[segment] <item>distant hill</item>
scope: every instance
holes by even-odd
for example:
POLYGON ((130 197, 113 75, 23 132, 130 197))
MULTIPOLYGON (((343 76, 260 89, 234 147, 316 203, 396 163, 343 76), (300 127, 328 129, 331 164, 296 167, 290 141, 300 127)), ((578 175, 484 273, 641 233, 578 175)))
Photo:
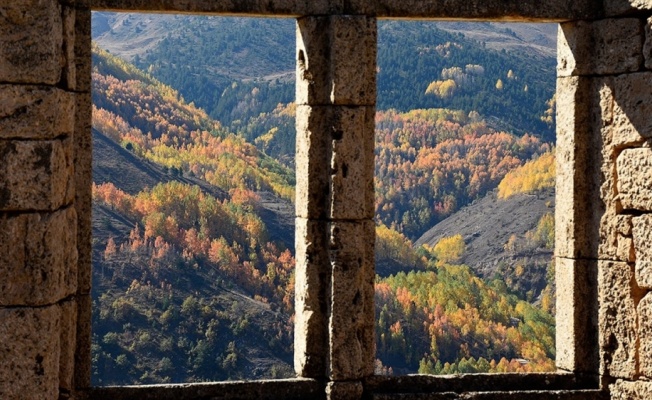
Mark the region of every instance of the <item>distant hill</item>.
POLYGON ((500 51, 503 50, 520 52, 545 59, 556 57, 557 36, 558 24, 554 23, 511 23, 489 22, 437 22, 438 28, 450 32, 460 33, 471 39, 484 44, 488 48, 500 51))
MULTIPOLYGON (((551 141, 554 129, 540 120, 555 89, 555 65, 556 25, 401 21, 379 21, 378 90, 378 109, 406 111, 417 108, 447 108, 478 112, 489 121, 495 119, 495 127, 521 134, 528 132, 551 141), (455 67, 465 73, 456 75, 457 88, 454 95, 443 97, 425 93, 431 82, 451 80, 455 67), (464 72, 468 65, 482 67, 472 76, 464 72), (495 89, 500 79, 502 89, 495 89)), ((274 110, 279 103, 286 104, 294 100, 294 81, 295 23, 293 19, 198 17, 178 15, 96 13, 93 17, 93 39, 104 48, 132 62, 165 83, 178 89, 185 98, 203 108, 212 116, 236 132, 251 119, 274 110)), ((267 132, 259 130, 251 140, 267 132)), ((287 134, 287 140, 293 140, 293 135, 287 134)))

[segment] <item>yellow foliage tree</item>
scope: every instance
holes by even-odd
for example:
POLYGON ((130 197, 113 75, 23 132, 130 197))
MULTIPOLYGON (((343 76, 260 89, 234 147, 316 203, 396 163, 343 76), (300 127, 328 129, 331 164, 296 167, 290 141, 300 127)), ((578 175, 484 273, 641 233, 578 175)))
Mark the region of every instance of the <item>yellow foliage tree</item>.
POLYGON ((452 97, 456 90, 458 86, 456 82, 452 79, 448 79, 440 82, 440 80, 431 82, 427 88, 425 93, 434 95, 441 98, 447 98, 452 97))
POLYGON ((529 161, 522 166, 507 173, 498 186, 498 198, 505 199, 520 193, 530 193, 547 188, 554 187, 555 183, 555 157, 553 152, 549 152, 543 154, 536 159, 529 161))
POLYGON ((453 236, 440 239, 433 249, 433 251, 440 264, 449 264, 458 262, 464 254, 465 248, 465 244, 462 235, 458 234, 453 236))

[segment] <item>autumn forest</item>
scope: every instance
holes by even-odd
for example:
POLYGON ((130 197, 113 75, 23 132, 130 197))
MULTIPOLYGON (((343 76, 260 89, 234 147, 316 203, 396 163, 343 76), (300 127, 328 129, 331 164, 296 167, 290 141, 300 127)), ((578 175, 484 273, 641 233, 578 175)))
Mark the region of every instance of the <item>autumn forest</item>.
MULTIPOLYGON (((167 60, 160 55, 179 38, 171 33, 160 45, 128 62, 103 48, 101 40, 93 45, 93 136, 94 146, 93 227, 93 381, 98 385, 293 377, 292 357, 294 292, 294 105, 288 97, 287 81, 224 77, 214 80, 237 113, 221 117, 225 105, 207 111, 199 106, 208 101, 193 81, 183 81, 184 94, 170 86, 170 66, 182 63, 170 49, 167 60)), ((531 372, 555 370, 554 267, 550 257, 554 240, 554 205, 548 201, 529 226, 495 245, 501 249, 491 273, 466 260, 486 257, 471 241, 476 232, 450 231, 436 237, 427 237, 428 230, 492 195, 496 203, 541 196, 554 187, 554 141, 549 140, 554 126, 554 82, 542 83, 517 63, 526 57, 488 49, 461 35, 437 31, 437 35, 418 38, 421 53, 438 58, 437 74, 421 68, 414 79, 427 106, 415 107, 398 97, 394 107, 382 99, 376 117, 376 374, 449 374, 483 372, 531 372), (510 120, 507 112, 493 113, 491 107, 505 107, 530 95, 535 106, 510 120), (475 110, 460 104, 476 91, 492 100, 475 110), (531 282, 532 270, 540 271, 537 285, 531 282)), ((401 67, 386 57, 378 63, 390 74, 401 67)), ((229 36, 235 46, 225 52, 246 48, 246 39, 229 36)), ((405 33, 390 34, 399 27, 390 24, 384 32, 387 38, 401 38, 405 33)), ((382 78, 379 95, 394 88, 382 78)), ((212 29, 219 21, 204 25, 212 29)))

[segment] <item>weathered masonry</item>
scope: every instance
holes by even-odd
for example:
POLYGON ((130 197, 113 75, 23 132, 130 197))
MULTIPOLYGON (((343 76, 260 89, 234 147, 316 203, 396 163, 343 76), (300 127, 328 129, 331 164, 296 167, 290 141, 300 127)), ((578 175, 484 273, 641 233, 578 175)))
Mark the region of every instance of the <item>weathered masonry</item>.
POLYGON ((0 13, 0 399, 256 399, 606 399, 652 399, 652 60, 652 0, 75 0, 1 0, 0 13), (90 9, 297 17, 297 272, 295 365, 297 380, 105 388, 90 388, 90 227, 91 191, 90 9), (377 18, 543 21, 560 22, 557 90, 558 112, 556 244, 557 285, 557 374, 437 376, 373 377, 373 303, 373 162, 377 18))

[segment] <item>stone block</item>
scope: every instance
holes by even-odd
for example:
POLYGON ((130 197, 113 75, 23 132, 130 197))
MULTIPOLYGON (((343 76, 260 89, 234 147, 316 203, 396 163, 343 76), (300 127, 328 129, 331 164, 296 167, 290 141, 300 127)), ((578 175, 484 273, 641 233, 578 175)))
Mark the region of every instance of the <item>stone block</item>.
POLYGON ((556 301, 556 364, 558 368, 573 372, 596 373, 598 369, 597 344, 597 311, 596 298, 597 262, 593 260, 576 260, 556 257, 555 262, 555 281, 557 286, 556 301))
POLYGON ((616 259, 619 261, 632 262, 636 262, 636 256, 633 238, 628 236, 618 235, 617 250, 616 259))
POLYGON ((593 49, 593 55, 591 61, 593 65, 589 73, 594 74, 617 74, 628 72, 638 71, 643 62, 642 50, 643 36, 643 21, 636 18, 625 18, 621 19, 608 19, 596 21, 592 23, 593 49))
POLYGON ((642 28, 643 24, 641 20, 634 18, 626 18, 622 19, 608 19, 591 22, 583 21, 569 22, 561 24, 558 35, 558 76, 615 74, 637 71, 643 63, 642 49, 643 37, 642 28))
POLYGON ((613 133, 613 145, 630 145, 642 142, 643 139, 648 139, 652 138, 652 72, 642 72, 640 73, 626 74, 613 78, 613 120, 611 128, 613 133))
POLYGON ((645 40, 643 49, 643 53, 645 61, 645 68, 652 69, 652 17, 649 17, 646 22, 645 27, 645 40))
POLYGON ((4 140, 0 141, 0 158, 3 162, 0 166, 0 211, 19 211, 26 210, 33 211, 54 210, 71 203, 74 195, 74 186, 72 147, 72 140, 68 138, 61 140, 39 141, 24 141, 4 140))
POLYGON ((0 396, 3 400, 42 399, 46 400, 59 398, 59 369, 60 347, 61 309, 57 304, 49 307, 39 308, 16 308, 6 309, 0 308, 0 375, 0 396))
POLYGON ((59 379, 59 388, 69 393, 73 392, 74 389, 73 382, 75 362, 75 352, 77 343, 76 339, 77 327, 77 304, 75 300, 63 302, 61 305, 61 329, 60 346, 59 379))
MULTIPOLYGON (((91 5, 91 0, 59 0, 59 2, 63 5, 69 6, 82 9, 90 9, 91 5)), ((97 3, 95 2, 97 1, 93 0, 93 3, 97 3)))
POLYGON ((424 1, 416 0, 404 0, 400 1, 390 0, 348 0, 344 2, 346 12, 374 14, 381 18, 407 18, 422 19, 426 18, 480 20, 494 20, 522 22, 527 20, 552 21, 591 19, 598 17, 602 10, 590 0, 581 0, 569 2, 562 0, 553 0, 544 2, 524 1, 500 1, 490 2, 482 0, 461 1, 437 0, 424 1))
POLYGON ((327 400, 358 400, 362 398, 363 390, 363 386, 361 381, 354 381, 350 382, 329 382, 326 387, 327 400))
POLYGON ((78 111, 75 122, 74 149, 75 181, 75 201, 74 205, 77 212, 78 220, 77 236, 78 260, 78 294, 90 294, 91 286, 91 273, 92 231, 91 220, 92 198, 92 147, 91 116, 92 102, 90 93, 75 93, 76 99, 76 107, 78 111))
POLYGON ((91 91, 91 11, 87 8, 80 8, 80 4, 71 4, 63 8, 63 27, 65 64, 63 72, 63 76, 65 80, 64 84, 68 89, 78 91, 91 91))
POLYGON ((374 169, 375 165, 374 140, 375 128, 374 121, 375 111, 374 107, 339 107, 333 110, 332 141, 332 154, 330 162, 331 182, 330 190, 331 194, 329 213, 329 218, 334 220, 343 219, 349 220, 373 218, 375 212, 374 205, 374 169))
POLYGON ((589 69, 590 59, 592 55, 592 45, 591 34, 592 32, 591 23, 586 21, 573 21, 571 22, 561 23, 559 26, 557 40, 557 72, 558 76, 566 76, 581 75, 581 72, 589 69))
POLYGON ((328 305, 330 293, 331 270, 327 249, 328 244, 327 233, 327 223, 323 221, 313 221, 296 217, 295 228, 296 235, 295 240, 296 261, 295 280, 295 315, 294 356, 295 371, 299 377, 314 378, 320 378, 326 376, 326 355, 328 351, 328 305))
POLYGON ((634 247, 636 255, 635 270, 636 281, 639 287, 648 289, 652 289, 652 214, 645 214, 641 216, 633 218, 633 237, 634 247))
POLYGON ((92 311, 92 299, 90 294, 86 295, 80 295, 76 296, 75 301, 77 309, 76 312, 76 334, 75 338, 76 342, 74 358, 74 366, 73 387, 76 389, 91 387, 91 364, 92 366, 91 341, 92 311))
POLYGON ((312 107, 299 105, 296 111, 296 177, 295 204, 297 217, 320 219, 325 219, 328 214, 328 208, 330 197, 330 165, 332 145, 331 130, 331 107, 312 107))
POLYGON ((73 94, 64 91, 53 87, 22 85, 0 85, 0 139, 35 139, 44 140, 53 139, 63 135, 71 135, 74 130, 75 106, 73 94))
POLYGON ((637 350, 638 341, 636 305, 644 293, 635 284, 633 267, 625 262, 598 261, 599 332, 600 374, 620 378, 633 379, 638 373, 638 357, 637 350))
POLYGON ((374 369, 374 280, 375 276, 374 259, 375 226, 372 219, 359 222, 330 222, 329 227, 329 251, 332 268, 330 327, 330 343, 329 374, 332 380, 353 380, 373 375, 374 369))
POLYGON ((621 215, 613 213, 613 208, 610 208, 602 217, 600 229, 600 236, 599 259, 608 259, 627 262, 634 262, 636 257, 634 250, 634 242, 631 235, 632 215, 621 215))
POLYGON ((600 147, 592 130, 592 110, 593 100, 591 96, 593 84, 590 78, 579 77, 563 77, 557 79, 557 135, 556 168, 555 256, 575 259, 582 258, 597 258, 600 219, 604 212, 604 204, 596 200, 600 196, 601 177, 600 170, 601 160, 595 156, 600 154, 600 147))
POLYGON ((604 12, 605 16, 609 17, 614 16, 619 16, 637 12, 640 11, 652 10, 652 0, 610 0, 603 2, 604 12))
POLYGON ((619 380, 609 386, 612 400, 649 400, 652 396, 652 382, 639 380, 634 382, 621 380, 619 380))
POLYGON ((648 378, 652 378, 652 292, 645 295, 639 303, 637 307, 638 317, 638 335, 640 339, 639 350, 639 363, 640 373, 648 378))
POLYGON ((92 0, 93 10, 114 10, 144 12, 142 11, 189 13, 207 13, 240 16, 246 15, 253 16, 282 16, 295 17, 305 15, 325 15, 338 12, 340 1, 320 0, 245 0, 231 1, 197 0, 190 1, 166 0, 153 1, 149 0, 92 0))
POLYGON ((297 106, 297 140, 296 163, 297 167, 296 204, 297 216, 315 219, 368 219, 374 216, 374 189, 373 185, 374 163, 374 107, 297 106))
POLYGON ((617 159, 616 167, 617 173, 617 186, 619 199, 623 209, 629 210, 652 211, 652 149, 648 148, 640 148, 638 149, 626 149, 621 152, 617 159))
POLYGON ((297 71, 296 104, 325 105, 343 105, 356 106, 376 105, 376 72, 377 34, 376 19, 372 17, 346 15, 348 16, 325 16, 300 18, 297 22, 297 71))
POLYGON ((0 252, 3 256, 0 260, 0 274, 3 278, 0 282, 0 306, 46 305, 54 303, 76 292, 77 277, 76 214, 73 207, 50 214, 46 213, 35 213, 12 215, 0 215, 0 252))
POLYGON ((63 50, 62 14, 60 4, 55 0, 24 0, 4 2, 0 3, 0 82, 48 84, 56 84, 60 81, 63 64, 63 50))

